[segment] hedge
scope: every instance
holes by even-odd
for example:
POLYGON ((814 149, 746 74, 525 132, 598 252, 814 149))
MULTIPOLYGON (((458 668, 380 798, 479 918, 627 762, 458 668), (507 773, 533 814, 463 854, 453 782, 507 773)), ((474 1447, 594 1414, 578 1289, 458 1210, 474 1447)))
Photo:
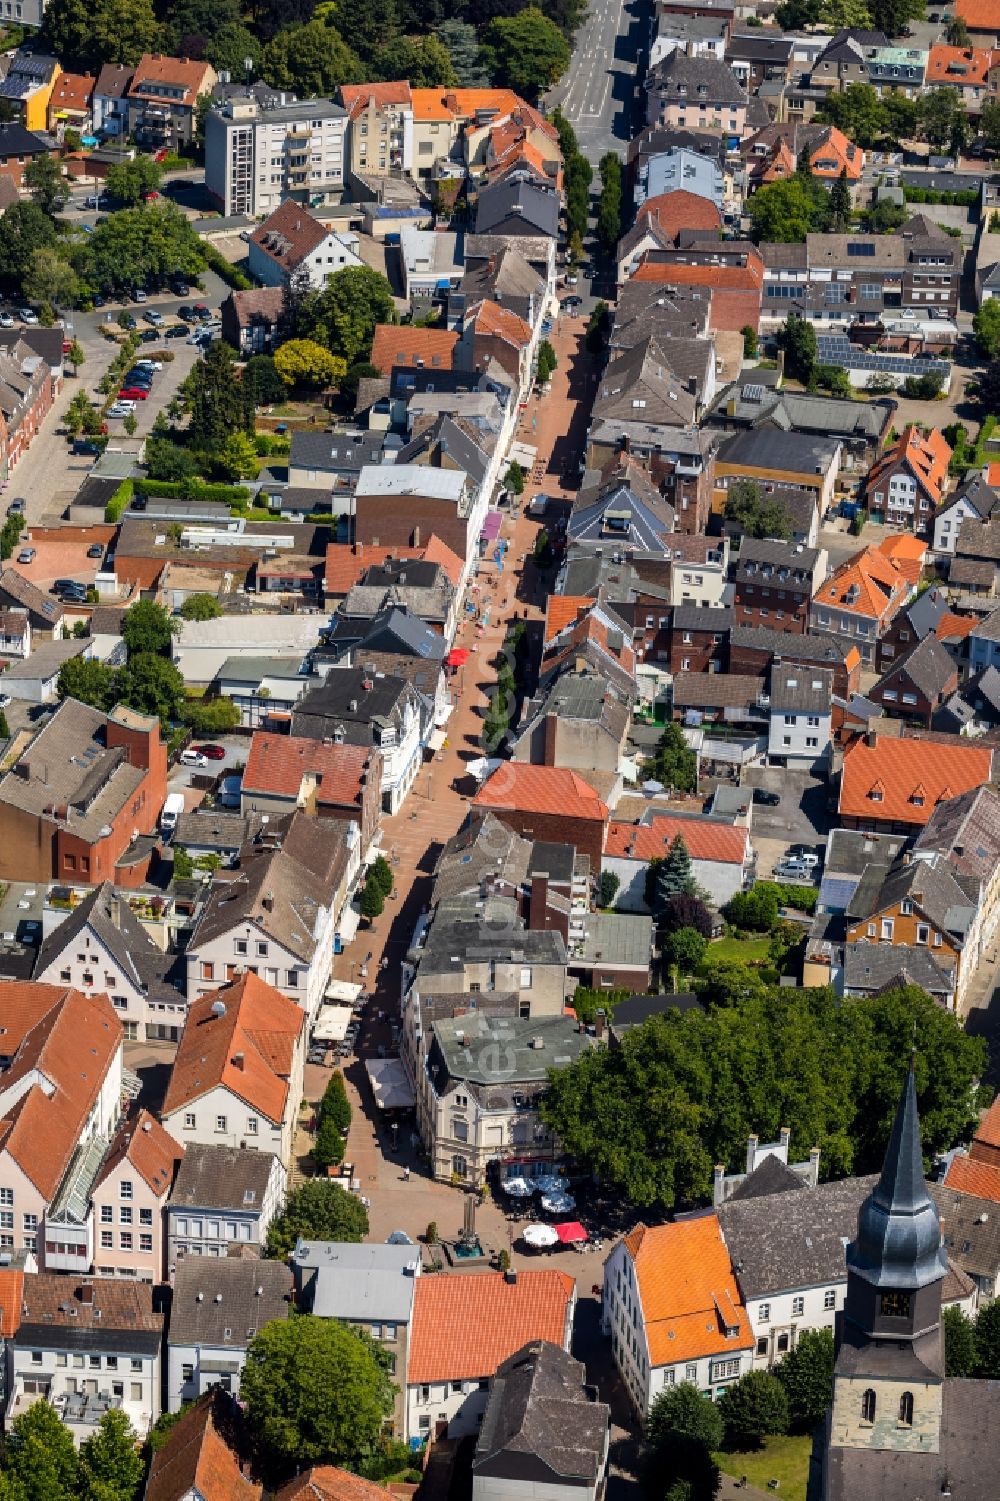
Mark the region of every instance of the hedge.
POLYGON ((754 890, 762 890, 775 893, 779 905, 793 908, 807 914, 812 914, 815 910, 819 894, 817 887, 762 881, 756 883, 754 890))
POLYGON ((205 242, 202 247, 207 264, 214 272, 234 290, 252 290, 255 284, 248 276, 230 263, 225 258, 217 248, 209 243, 205 242))
POLYGON ((135 490, 135 482, 131 479, 124 479, 106 505, 104 519, 107 524, 117 523, 130 504, 135 490))
POLYGON ((143 479, 135 482, 136 493, 148 497, 169 499, 173 498, 242 505, 251 499, 251 491, 245 487, 210 483, 198 480, 166 481, 143 479))
POLYGON ((912 187, 903 185, 904 200, 908 203, 919 203, 969 207, 975 206, 979 200, 979 191, 944 191, 926 188, 912 187))

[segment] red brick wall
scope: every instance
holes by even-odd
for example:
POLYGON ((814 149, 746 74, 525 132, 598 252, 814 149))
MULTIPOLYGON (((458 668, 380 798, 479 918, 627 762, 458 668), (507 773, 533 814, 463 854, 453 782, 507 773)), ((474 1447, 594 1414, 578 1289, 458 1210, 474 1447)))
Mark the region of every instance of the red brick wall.
POLYGON ((787 591, 779 591, 769 587, 765 598, 761 588, 755 584, 740 582, 736 585, 734 604, 736 613, 736 624, 740 626, 760 627, 803 635, 807 629, 809 600, 808 596, 792 596, 787 591), (782 611, 782 618, 778 619, 778 611, 782 611), (785 597, 779 597, 783 592, 785 597))
POLYGON ((355 541, 363 545, 398 546, 410 547, 425 545, 433 532, 463 560, 468 556, 469 539, 467 521, 458 515, 454 504, 425 497, 403 496, 355 497, 355 541))
POLYGON ((586 819, 553 811, 533 812, 495 807, 491 810, 505 824, 524 837, 535 840, 573 845, 580 853, 589 855, 593 871, 600 872, 607 824, 593 819, 586 819))
POLYGON ((719 664, 718 671, 723 669, 728 651, 728 631, 716 632, 690 631, 691 642, 684 642, 684 629, 676 627, 672 631, 670 649, 670 666, 673 673, 684 671, 701 673, 708 672, 713 660, 719 664), (713 638, 719 634, 723 638, 716 644, 713 638), (682 665, 686 660, 689 664, 686 668, 682 665))

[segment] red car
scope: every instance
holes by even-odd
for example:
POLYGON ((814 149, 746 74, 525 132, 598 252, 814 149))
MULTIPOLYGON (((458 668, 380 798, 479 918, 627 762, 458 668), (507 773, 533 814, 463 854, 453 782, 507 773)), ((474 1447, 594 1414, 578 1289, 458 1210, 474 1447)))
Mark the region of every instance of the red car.
POLYGON ((190 747, 191 749, 201 754, 209 760, 221 760, 225 759, 226 751, 222 746, 214 744, 205 744, 190 747))
POLYGON ((120 390, 118 396, 118 400, 146 401, 149 394, 147 390, 139 387, 127 387, 120 390))

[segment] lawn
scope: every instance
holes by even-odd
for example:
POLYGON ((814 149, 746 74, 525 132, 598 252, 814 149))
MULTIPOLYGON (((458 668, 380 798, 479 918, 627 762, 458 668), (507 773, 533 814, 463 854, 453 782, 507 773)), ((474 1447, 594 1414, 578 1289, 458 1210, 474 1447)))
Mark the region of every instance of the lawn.
POLYGON ((703 965, 722 963, 759 964, 769 959, 770 941, 768 935, 758 938, 738 939, 734 937, 724 937, 709 944, 703 960, 703 965))
POLYGON ((780 1501, 805 1501, 812 1439, 809 1435, 793 1436, 774 1436, 765 1440, 761 1449, 743 1453, 717 1453, 714 1458, 724 1472, 738 1479, 745 1475, 751 1484, 766 1492, 770 1480, 777 1479, 780 1485, 775 1493, 780 1501))

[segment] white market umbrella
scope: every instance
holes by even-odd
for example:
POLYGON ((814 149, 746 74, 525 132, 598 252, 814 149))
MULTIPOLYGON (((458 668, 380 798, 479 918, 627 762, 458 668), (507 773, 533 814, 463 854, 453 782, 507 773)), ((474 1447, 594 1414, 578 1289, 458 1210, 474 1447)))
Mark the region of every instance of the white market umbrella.
POLYGON ((547 1249, 559 1243, 559 1237, 553 1227, 546 1225, 529 1225, 524 1231, 521 1237, 525 1244, 534 1249, 547 1249))
POLYGON ((513 1197, 522 1198, 530 1197, 535 1191, 535 1184, 529 1179, 522 1176, 515 1176, 504 1181, 503 1189, 506 1194, 513 1197))
POLYGON ((548 1213, 562 1215, 570 1212, 575 1206, 575 1201, 571 1195, 561 1192, 544 1196, 541 1201, 543 1209, 548 1213))
POLYGON ((533 1180, 536 1190, 543 1194, 560 1193, 565 1192, 565 1181, 562 1177, 552 1174, 538 1175, 533 1180))

